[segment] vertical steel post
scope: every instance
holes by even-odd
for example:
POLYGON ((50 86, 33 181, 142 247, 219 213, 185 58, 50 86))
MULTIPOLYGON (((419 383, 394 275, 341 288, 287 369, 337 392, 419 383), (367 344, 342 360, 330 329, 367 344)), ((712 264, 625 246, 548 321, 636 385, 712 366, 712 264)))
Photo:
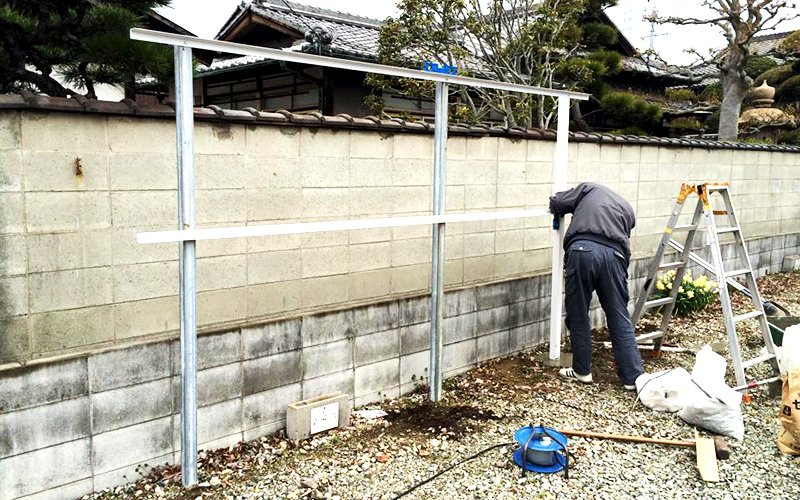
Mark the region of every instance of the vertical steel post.
MULTIPOLYGON (((181 446, 182 480, 184 486, 194 486, 197 482, 197 399, 196 376, 197 367, 196 308, 196 252, 195 241, 180 242, 179 258, 180 288, 180 320, 181 376, 181 446)), ((190 48, 176 46, 174 50, 175 68, 176 119, 177 139, 179 230, 196 229, 193 133, 193 77, 192 52, 190 48)))
MULTIPOLYGON (((442 355, 443 345, 441 327, 443 323, 443 296, 445 256, 445 223, 433 224, 431 284, 430 385, 430 400, 437 403, 441 398, 441 393, 443 376, 442 371, 442 355)), ((446 170, 447 137, 448 129, 448 84, 437 81, 435 99, 435 117, 433 191, 433 210, 435 216, 445 214, 446 170)))
MULTIPOLYGON (((560 352, 562 329, 563 262, 564 256, 563 243, 565 231, 562 217, 557 228, 554 228, 552 242, 552 274, 551 297, 549 360, 554 361, 560 359, 560 352)), ((553 193, 565 190, 567 185, 568 153, 568 135, 570 104, 569 97, 563 96, 558 98, 557 135, 553 173, 553 193)))

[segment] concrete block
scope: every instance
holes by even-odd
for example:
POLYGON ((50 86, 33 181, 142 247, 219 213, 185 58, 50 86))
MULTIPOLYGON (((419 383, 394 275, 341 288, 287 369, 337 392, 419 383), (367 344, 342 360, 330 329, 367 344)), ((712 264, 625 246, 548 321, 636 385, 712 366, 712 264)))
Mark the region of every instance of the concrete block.
POLYGON ((90 439, 86 438, 42 449, 29 453, 6 458, 0 461, 0 475, 3 479, 3 486, 0 490, 0 500, 11 500, 75 482, 92 476, 92 460, 90 439), (54 467, 54 464, 68 464, 69 466, 54 467))
POLYGON ((95 491, 102 491, 107 488, 112 489, 119 485, 128 483, 135 482, 148 475, 157 466, 162 466, 166 464, 175 463, 175 454, 169 453, 162 456, 148 459, 146 463, 133 464, 105 473, 99 474, 95 474, 93 479, 95 491))
POLYGON ((145 224, 164 227, 173 227, 177 225, 177 193, 173 191, 130 191, 122 192, 116 191, 111 193, 111 212, 114 228, 141 226, 145 224))
POLYGON ((366 159, 350 157, 350 172, 351 186, 357 187, 360 186, 392 186, 392 168, 386 168, 386 160, 382 159, 366 159))
POLYGON ((301 178, 301 185, 305 188, 321 188, 346 187, 350 186, 349 160, 343 157, 339 158, 333 158, 326 155, 322 157, 315 157, 314 161, 302 163, 301 178))
POLYGON ((302 254, 300 250, 287 250, 262 253, 252 253, 247 255, 247 278, 249 284, 267 283, 300 279, 302 274, 302 254))
POLYGON ((482 286, 476 288, 477 300, 477 308, 481 310, 494 308, 510 304, 512 301, 512 287, 508 281, 482 286))
POLYGON ((348 276, 348 298, 352 301, 358 301, 369 298, 376 299, 389 295, 391 291, 391 269, 382 269, 380 270, 351 273, 348 276))
POLYGON ((296 281, 294 282, 283 282, 248 286, 247 291, 247 308, 249 318, 260 318, 298 310, 301 306, 301 283, 296 281))
MULTIPOLYGON (((76 115, 68 113, 37 112, 35 113, 26 113, 22 119, 21 128, 24 141, 24 148, 33 151, 77 151, 82 153, 87 152, 108 152, 108 144, 106 140, 106 117, 98 115, 90 116, 84 114, 76 115)), ((175 142, 173 138, 171 145, 174 149, 175 142)))
POLYGON ((477 311, 477 297, 475 287, 445 293, 444 306, 444 317, 450 317, 477 311))
POLYGON ((362 366, 355 369, 355 394, 356 398, 362 396, 385 391, 399 386, 399 359, 388 360, 369 365, 362 366))
POLYGON ((305 218, 336 217, 346 217, 349 213, 348 190, 345 188, 304 188, 302 191, 302 210, 301 214, 294 214, 294 218, 300 215, 305 218))
POLYGON ((13 362, 21 362, 26 360, 30 351, 27 320, 25 317, 20 317, 0 320, 0 331, 5 332, 0 338, 0 363, 13 362))
POLYGON ((395 186, 431 186, 433 178, 433 156, 422 159, 410 159, 404 158, 391 160, 389 164, 392 171, 392 184, 395 186))
POLYGON ((313 248, 339 246, 347 246, 349 243, 348 233, 344 231, 325 231, 327 232, 310 233, 300 235, 301 243, 301 248, 306 249, 313 248))
POLYGON ((4 413, 33 407, 88 395, 88 383, 87 362, 84 357, 72 360, 51 363, 44 365, 22 367, 0 372, 0 413, 4 413))
MULTIPOLYGON (((98 231, 84 231, 76 233, 33 234, 28 237, 28 249, 30 253, 29 265, 31 273, 68 270, 73 269, 107 266, 112 263, 112 251, 110 230, 102 230, 98 231)), ((14 257, 12 253, 8 252, 9 256, 14 257)))
POLYGON ((349 246, 348 252, 350 272, 354 272, 386 268, 391 266, 391 244, 387 242, 365 244, 349 246))
POLYGON ((67 498, 80 498, 93 492, 93 487, 94 481, 90 478, 88 478, 71 483, 46 490, 27 496, 25 500, 61 500, 67 498))
POLYGON ((510 323, 510 306, 502 306, 478 311, 477 316, 477 335, 482 336, 487 334, 509 329, 510 323))
POLYGON ((497 207, 497 193, 496 186, 492 185, 467 185, 465 188, 465 209, 469 210, 476 209, 492 209, 497 207))
POLYGON ((403 293, 424 292, 429 289, 430 273, 430 263, 424 263, 392 268, 391 281, 392 293, 403 293))
POLYGON ((464 281, 467 283, 475 282, 489 279, 494 276, 494 255, 486 255, 488 256, 483 256, 468 258, 464 258, 464 281))
POLYGON ((469 313, 461 315, 445 318, 442 325, 443 342, 445 345, 454 343, 466 339, 475 337, 476 333, 476 322, 477 316, 481 313, 469 313))
MULTIPOLYGON (((242 440, 242 412, 243 404, 241 399, 227 401, 198 409, 198 443, 203 444, 205 449, 214 449, 213 442, 230 436, 235 436, 233 444, 242 440)), ((178 414, 173 417, 173 444, 176 450, 180 450, 181 442, 181 416, 178 414)))
POLYGON ((508 321, 509 328, 514 328, 532 323, 535 319, 533 313, 535 309, 535 305, 533 300, 529 301, 517 302, 511 305, 508 312, 509 316, 508 321))
MULTIPOLYGON (((27 194, 25 199, 27 228, 29 232, 47 232, 104 229, 111 226, 111 206, 108 192, 40 192, 27 194)), ((13 203, 3 204, 7 207, 14 207, 13 203)), ((14 215, 12 210, 6 217, 14 215)))
POLYGON ((94 394, 91 403, 92 433, 97 434, 167 416, 173 413, 172 387, 169 379, 161 379, 155 381, 94 394))
POLYGON ((91 383, 91 388, 93 393, 129 386, 167 377, 170 375, 170 344, 166 342, 158 342, 94 355, 89 358, 89 371, 91 383))
POLYGON ((430 352, 427 350, 403 356, 400 359, 400 381, 401 385, 411 385, 415 387, 426 384, 429 376, 430 352))
POLYGON ((26 247, 27 238, 21 235, 0 235, 0 255, 4 256, 0 264, 0 276, 5 276, 18 275, 26 273, 28 268, 28 251, 26 247))
POLYGON ((392 197, 388 195, 391 193, 392 188, 380 187, 351 187, 348 192, 349 202, 349 217, 371 217, 390 216, 392 213, 392 197))
POLYGON ((139 244, 135 241, 137 232, 164 230, 164 226, 147 226, 145 227, 134 227, 119 229, 112 229, 111 238, 111 253, 115 265, 122 265, 142 263, 162 261, 175 261, 177 264, 177 254, 175 245, 170 243, 148 244, 139 244))
POLYGON ((415 297, 411 298, 397 300, 398 312, 398 326, 406 326, 430 321, 430 299, 426 297, 415 297))
POLYGON ((299 156, 300 146, 300 128, 296 127, 278 126, 274 127, 268 126, 248 126, 246 129, 246 151, 248 155, 262 155, 274 157, 295 157, 299 156))
POLYGON ((431 189, 428 187, 410 187, 402 186, 393 188, 391 193, 392 199, 392 210, 395 215, 416 213, 423 212, 429 212, 431 209, 431 189))
POLYGON ((28 301, 28 281, 25 276, 17 276, 19 277, 0 278, 0 296, 2 296, 2 301, 0 301, 0 317, 7 317, 23 315, 28 313, 29 306, 28 301))
POLYGON ((499 332, 478 337, 477 342, 477 361, 479 362, 505 355, 509 353, 509 330, 499 332))
POLYGON ((195 129, 195 147, 198 154, 227 154, 232 155, 241 154, 245 149, 246 144, 245 135, 245 125, 226 122, 201 122, 196 124, 195 129))
POLYGON ((370 364, 399 356, 400 352, 400 337, 399 330, 390 330, 371 334, 359 336, 355 338, 355 366, 361 366, 370 364))
POLYGON ((298 158, 274 157, 269 157, 257 156, 259 157, 247 156, 245 160, 246 175, 245 184, 247 188, 301 188, 301 177, 304 161, 298 158))
POLYGON ((198 291, 206 291, 237 287, 247 285, 247 263, 245 254, 228 256, 213 257, 198 259, 197 264, 197 280, 198 291))
POLYGON ((247 289, 244 287, 204 292, 199 293, 197 298, 198 320, 198 325, 202 326, 215 325, 225 325, 235 321, 244 320, 247 316, 247 289))
POLYGON ((124 303, 114 305, 114 334, 116 339, 124 339, 151 334, 173 331, 177 331, 180 327, 179 304, 179 296, 171 296, 124 303))
POLYGON ((519 352, 536 344, 538 332, 538 325, 534 324, 525 325, 513 328, 509 331, 508 340, 508 349, 509 353, 519 352))
POLYGON ((32 313, 76 308, 108 304, 113 301, 112 288, 113 281, 111 267, 102 267, 61 271, 30 275, 31 299, 30 308, 32 313))
POLYGON ((319 395, 338 391, 352 396, 354 388, 354 369, 347 370, 330 374, 320 377, 303 380, 303 393, 302 397, 306 399, 318 396, 319 395))
POLYGON ((393 135, 376 134, 369 132, 363 132, 352 130, 350 132, 350 150, 349 154, 350 158, 391 158, 394 144, 393 135))
POLYGON ((36 314, 32 316, 31 335, 33 342, 33 350, 40 352, 54 351, 71 347, 84 346, 108 342, 114 339, 113 321, 113 306, 104 306, 36 314))
POLYGON ((121 302, 177 295, 179 290, 178 273, 179 269, 176 262, 158 262, 156 263, 137 264, 122 266, 115 266, 114 271, 114 297, 117 302, 121 302))
POLYGON ((338 391, 295 402, 287 405, 287 438, 294 440, 306 439, 312 435, 336 426, 345 427, 350 424, 350 404, 347 394, 343 394, 338 391), (315 413, 320 412, 322 407, 328 407, 337 410, 338 420, 327 424, 325 429, 315 429, 315 419, 320 418, 315 416, 315 413))
POLYGON ((280 422, 282 425, 286 417, 286 405, 301 398, 302 396, 302 389, 300 383, 288 385, 246 396, 243 399, 243 426, 245 431, 258 428, 257 427, 280 422))
POLYGON ((302 304, 304 308, 311 308, 319 306, 329 306, 346 302, 348 298, 348 275, 333 276, 303 279, 301 284, 302 290, 302 304))
POLYGON ((303 354, 304 377, 312 378, 341 371, 353 367, 353 340, 349 338, 343 340, 310 347, 304 347, 303 354))
POLYGON ((313 158, 326 157, 348 157, 350 150, 350 132, 345 130, 318 128, 302 128, 300 134, 300 156, 313 158))
POLYGON ((290 320, 268 323, 242 329, 242 343, 245 360, 299 349, 302 344, 301 326, 302 322, 299 318, 290 320))
POLYGON ((786 255, 783 260, 782 271, 784 272, 795 271, 800 269, 800 256, 796 255, 786 255))
POLYGON ((252 441, 265 436, 271 436, 280 431, 285 430, 285 420, 264 425, 246 429, 243 433, 244 439, 246 441, 252 441))
POLYGON ((393 158, 415 158, 426 159, 431 157, 433 149, 433 141, 432 137, 427 135, 407 134, 395 134, 394 139, 393 158))
POLYGON ((302 278, 311 278, 348 273, 348 246, 336 246, 334 247, 326 247, 302 249, 301 253, 302 257, 302 278))
POLYGON ((0 215, 0 233, 21 233, 25 230, 24 205, 21 193, 4 193, 0 192, 0 206, 4 207, 0 215))
MULTIPOLYGON (((176 190, 177 182, 176 156, 174 151, 166 154, 130 153, 108 154, 108 168, 110 172, 110 188, 115 191, 144 190, 158 189, 163 190, 176 190)), ((202 177, 198 175, 198 181, 202 177)))
POLYGON ((445 372, 465 367, 472 366, 477 362, 476 352, 477 344, 475 338, 457 343, 444 346, 443 353, 443 368, 445 372))
POLYGON ((197 188, 201 190, 210 189, 223 189, 227 188, 236 189, 244 188, 248 186, 248 170, 246 166, 246 160, 244 156, 238 155, 203 154, 195 156, 196 182, 197 188))
POLYGON ((247 221, 272 221, 282 219, 295 219, 303 216, 302 208, 303 204, 302 193, 300 189, 290 188, 283 188, 279 189, 250 189, 246 190, 247 202, 247 221))
POLYGON ((374 403, 380 403, 387 400, 399 398, 400 394, 400 387, 396 386, 380 391, 356 397, 354 400, 354 407, 360 407, 374 403))
POLYGON ((431 237, 426 238, 408 239, 392 242, 391 247, 391 263, 394 267, 428 263, 431 259, 431 237))
POLYGON ((301 351, 292 351, 284 353, 254 359, 243 362, 243 395, 249 395, 302 381, 303 375, 303 364, 301 351))
POLYGON ((25 187, 28 192, 37 191, 68 191, 107 190, 109 186, 108 169, 108 156, 104 153, 92 153, 84 152, 76 153, 54 152, 46 152, 26 150, 23 155, 23 163, 25 171, 25 187), (77 174, 78 163, 82 174, 77 174))
POLYGON ((405 355, 430 348, 430 322, 424 323, 419 323, 399 328, 400 345, 401 353, 405 355))
POLYGON ((89 410, 89 397, 80 398, 64 401, 29 409, 0 414, 0 459, 29 452, 43 448, 89 436, 91 432, 89 410))
POLYGON ((247 198, 248 192, 244 189, 215 189, 211 190, 197 190, 197 223, 203 225, 212 224, 235 225, 243 225, 248 220, 247 209, 247 198))
POLYGON ((93 463, 95 476, 127 466, 138 464, 166 455, 173 451, 172 434, 172 417, 167 417, 95 435, 92 440, 93 463), (125 454, 119 451, 125 449, 125 454))
MULTIPOLYGON (((198 402, 199 407, 207 406, 232 399, 241 397, 243 382, 242 367, 239 362, 198 371, 197 372, 198 402)), ((172 401, 174 414, 180 412, 181 404, 181 382, 180 375, 172 378, 172 401)))
POLYGON ((339 311, 337 312, 302 317, 302 330, 303 346, 307 347, 311 346, 341 340, 353 336, 355 333, 352 326, 352 311, 339 311))
MULTIPOLYGON (((18 149, 22 146, 21 113, 5 111, 0 118, 0 150, 18 149)), ((28 117, 26 113, 26 118, 28 117)))

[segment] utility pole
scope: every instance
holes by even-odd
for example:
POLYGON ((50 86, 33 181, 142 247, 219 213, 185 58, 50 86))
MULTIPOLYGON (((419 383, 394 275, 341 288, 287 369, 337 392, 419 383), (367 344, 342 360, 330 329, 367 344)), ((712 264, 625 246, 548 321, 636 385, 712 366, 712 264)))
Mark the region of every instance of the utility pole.
MULTIPOLYGON (((639 38, 643 40, 649 38, 649 48, 647 57, 647 61, 649 64, 651 56, 654 52, 654 39, 659 36, 664 36, 668 33, 656 34, 655 31, 655 24, 651 19, 650 24, 650 34, 651 35, 639 38)), ((652 19, 657 16, 657 11, 653 10, 651 14, 645 16, 645 19, 649 18, 652 19)))

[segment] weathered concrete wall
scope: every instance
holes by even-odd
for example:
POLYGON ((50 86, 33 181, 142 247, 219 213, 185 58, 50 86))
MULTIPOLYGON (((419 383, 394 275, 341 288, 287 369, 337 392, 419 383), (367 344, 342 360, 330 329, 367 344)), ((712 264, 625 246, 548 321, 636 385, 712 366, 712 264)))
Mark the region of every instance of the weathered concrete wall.
MULTIPOLYGON (((140 245, 134 241, 138 231, 173 229, 176 222, 175 132, 172 120, 43 111, 0 110, 0 319, 6 332, 0 343, 0 363, 25 361, 173 336, 177 330, 177 250, 174 244, 140 245)), ((428 214, 431 206, 432 135, 229 123, 198 122, 196 130, 198 218, 200 227, 381 216, 428 214)), ((426 227, 397 228, 198 243, 199 325, 204 332, 417 294, 429 287, 430 229, 426 227)), ((599 180, 619 191, 633 204, 639 219, 632 238, 636 255, 650 255, 681 181, 730 181, 747 238, 800 231, 800 210, 794 201, 800 191, 800 155, 790 152, 662 147, 625 144, 571 143, 569 181, 599 180)), ((447 205, 448 212, 545 207, 550 190, 554 142, 514 138, 453 136, 448 142, 447 205)), ((446 284, 449 289, 519 277, 550 269, 550 222, 543 218, 448 225, 446 243, 446 284)))

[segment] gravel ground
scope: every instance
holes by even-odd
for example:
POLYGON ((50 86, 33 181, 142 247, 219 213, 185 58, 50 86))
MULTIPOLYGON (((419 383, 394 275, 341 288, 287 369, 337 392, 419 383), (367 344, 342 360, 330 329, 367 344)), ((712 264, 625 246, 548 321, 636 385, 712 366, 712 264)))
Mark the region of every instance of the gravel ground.
MULTIPOLYGON (((200 456, 201 487, 189 492, 181 488, 179 471, 172 467, 157 469, 144 480, 84 498, 161 498, 270 499, 275 498, 388 499, 448 466, 487 447, 512 440, 512 432, 532 421, 553 427, 693 440, 693 430, 675 415, 655 412, 635 402, 632 393, 624 391, 610 367, 611 354, 599 344, 608 336, 602 331, 595 333, 594 384, 586 386, 558 379, 557 370, 535 362, 535 351, 491 362, 446 382, 443 403, 434 407, 427 404, 425 394, 414 394, 376 406, 390 413, 385 418, 370 421, 354 419, 353 425, 295 444, 278 435, 200 456)), ((524 478, 510 460, 513 445, 498 447, 440 476, 404 497, 410 499, 663 499, 796 499, 800 482, 800 459, 783 457, 775 447, 778 403, 763 388, 753 391, 753 402, 743 406, 746 434, 742 442, 729 439, 732 457, 719 463, 721 482, 704 484, 697 474, 693 449, 577 438, 569 438, 570 450, 575 457, 567 480, 562 473, 551 475, 528 473, 524 478)), ((667 343, 692 348, 726 338, 718 303, 691 318, 674 319, 667 343)), ((800 273, 767 276, 759 281, 762 294, 800 315, 800 273)), ((681 365, 691 371, 693 354, 669 353, 658 359, 645 355, 645 371, 652 372, 681 365)), ((753 356, 761 346, 754 322, 741 336, 746 358, 753 356)), ((645 318, 639 329, 654 328, 656 318, 645 318)), ((746 302, 734 294, 736 307, 741 310, 746 302)))

